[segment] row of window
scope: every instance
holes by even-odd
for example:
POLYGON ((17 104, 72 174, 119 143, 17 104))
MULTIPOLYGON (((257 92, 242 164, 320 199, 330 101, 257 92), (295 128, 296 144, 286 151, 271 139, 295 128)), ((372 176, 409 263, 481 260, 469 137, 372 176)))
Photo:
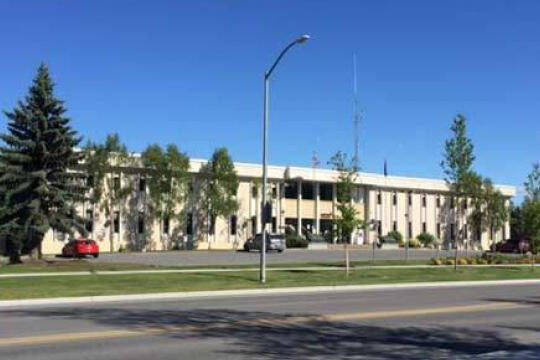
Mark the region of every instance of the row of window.
MULTIPOLYGON (((424 193, 424 195, 422 195, 421 201, 422 207, 426 207, 427 205, 427 197, 424 193)), ((392 198, 392 202, 394 206, 397 206, 398 198, 396 193, 393 193, 392 198)), ((377 196, 377 204, 382 204, 382 193, 378 191, 377 196)), ((409 206, 412 206, 412 193, 409 192, 407 197, 407 201, 409 206)), ((436 199, 436 207, 439 208, 441 207, 441 198, 439 195, 436 199)), ((450 199, 450 208, 454 208, 455 206, 455 200, 452 196, 450 199)), ((462 202, 463 209, 466 210, 468 207, 468 201, 466 200, 462 202)))
MULTIPOLYGON (((86 212, 86 216, 85 227, 88 232, 92 233, 94 229, 94 214, 93 210, 89 209, 86 212)), ((137 220, 137 233, 141 234, 145 233, 146 225, 146 218, 144 212, 139 212, 137 220)), ((113 233, 120 233, 120 212, 115 210, 113 217, 113 233)), ((188 213, 186 221, 186 235, 193 235, 193 213, 188 213)), ((231 235, 236 235, 237 231, 237 215, 232 215, 229 220, 229 230, 231 235)), ((211 213, 209 222, 210 224, 208 231, 210 235, 213 235, 215 231, 215 218, 211 213)), ((170 230, 170 222, 168 218, 164 218, 163 221, 163 233, 168 234, 170 230)), ((275 218, 273 218, 273 222, 275 223, 275 218)))

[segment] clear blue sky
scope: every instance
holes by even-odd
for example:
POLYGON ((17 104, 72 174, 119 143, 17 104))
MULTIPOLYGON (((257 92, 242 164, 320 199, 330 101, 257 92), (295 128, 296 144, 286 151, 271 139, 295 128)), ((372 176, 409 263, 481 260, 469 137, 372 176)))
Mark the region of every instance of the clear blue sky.
MULTIPOLYGON (((389 174, 441 178, 442 149, 452 119, 459 111, 467 116, 477 158, 475 169, 499 183, 521 185, 532 164, 540 158, 540 1, 227 1, 4 1, 0 2, 0 32, 2 39, 0 62, 0 109, 10 109, 24 96, 41 60, 49 64, 57 85, 57 95, 65 100, 76 129, 87 139, 101 140, 109 133, 118 132, 132 150, 141 152, 148 143, 175 143, 192 157, 207 158, 217 146, 227 146, 236 161, 261 162, 262 76, 284 45, 302 33, 310 33, 314 39, 306 45, 292 50, 277 69, 272 83, 270 160, 273 164, 311 166, 312 151, 317 149, 323 165, 336 150, 353 151, 352 96, 352 53, 357 52, 359 97, 363 115, 361 130, 361 164, 364 171, 382 172, 384 159, 388 159, 389 174)), ((0 129, 5 129, 6 118, 1 116, 0 129)))

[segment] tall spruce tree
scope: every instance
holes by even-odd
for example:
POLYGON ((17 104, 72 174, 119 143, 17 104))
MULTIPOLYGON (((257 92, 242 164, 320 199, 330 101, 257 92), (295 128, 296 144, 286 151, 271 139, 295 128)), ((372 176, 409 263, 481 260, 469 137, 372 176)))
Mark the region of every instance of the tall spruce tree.
POLYGON ((474 147, 471 140, 467 137, 467 119, 459 113, 454 119, 451 127, 452 135, 445 143, 445 148, 444 157, 441 166, 445 175, 445 180, 448 184, 450 195, 455 201, 456 220, 455 259, 455 267, 457 267, 458 244, 462 242, 462 234, 460 226, 462 217, 463 202, 467 200, 467 194, 468 182, 471 178, 472 167, 475 157, 473 153, 474 147))
POLYGON ((85 235, 84 220, 75 212, 75 205, 83 200, 85 191, 82 174, 75 171, 82 155, 75 148, 81 140, 72 128, 63 102, 54 96, 54 85, 46 65, 42 64, 39 69, 27 96, 10 112, 4 112, 8 119, 8 132, 0 136, 4 143, 0 148, 0 161, 4 168, 4 173, 0 178, 0 188, 5 191, 3 204, 5 217, 0 227, 6 238, 11 263, 20 262, 20 254, 26 254, 39 248, 46 232, 51 229, 70 234, 76 230, 85 235))

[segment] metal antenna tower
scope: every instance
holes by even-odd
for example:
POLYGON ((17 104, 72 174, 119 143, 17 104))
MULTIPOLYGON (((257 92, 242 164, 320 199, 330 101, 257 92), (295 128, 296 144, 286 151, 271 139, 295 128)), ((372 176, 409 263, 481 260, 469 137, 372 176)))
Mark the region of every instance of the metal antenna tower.
POLYGON ((360 126, 360 122, 361 118, 359 112, 358 102, 357 83, 357 72, 356 57, 356 53, 353 53, 353 61, 354 91, 353 107, 354 125, 354 157, 353 161, 355 170, 359 171, 360 167, 359 148, 360 126))

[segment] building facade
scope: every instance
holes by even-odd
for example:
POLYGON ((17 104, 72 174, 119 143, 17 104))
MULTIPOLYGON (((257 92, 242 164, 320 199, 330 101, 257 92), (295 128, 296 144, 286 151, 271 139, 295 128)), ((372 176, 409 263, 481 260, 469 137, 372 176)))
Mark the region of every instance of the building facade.
MULTIPOLYGON (((195 200, 184 203, 182 221, 152 220, 148 215, 148 191, 143 169, 131 168, 119 174, 113 183, 133 183, 133 193, 122 204, 118 204, 108 218, 98 205, 87 203, 79 205, 79 210, 86 219, 89 237, 97 241, 102 252, 129 250, 136 251, 154 251, 176 249, 241 249, 248 238, 261 231, 261 187, 262 167, 257 164, 235 163, 235 168, 240 181, 237 193, 239 210, 228 219, 220 218, 215 219, 215 226, 208 226, 195 200)), ((367 173, 358 173, 353 201, 361 217, 376 225, 364 230, 358 230, 352 237, 351 242, 355 244, 368 244, 391 231, 399 231, 406 240, 425 232, 430 233, 441 239, 443 246, 453 246, 459 230, 471 248, 489 248, 493 241, 500 241, 510 236, 510 226, 508 222, 497 232, 487 231, 481 234, 473 234, 467 223, 467 215, 471 210, 467 205, 461 210, 462 218, 458 220, 454 202, 449 195, 447 184, 441 180, 389 176, 367 173)), ((330 242, 338 241, 334 235, 332 220, 336 214, 336 185, 339 173, 334 170, 276 166, 268 166, 269 196, 272 205, 272 220, 269 226, 272 232, 292 231, 300 235, 310 232, 322 235, 330 242)), ((46 234, 42 246, 43 254, 59 254, 69 237, 51 230, 46 234)), ((506 200, 507 205, 516 192, 515 187, 498 185, 506 200)), ((190 172, 197 174, 206 160, 190 160, 190 172)), ((196 192, 197 183, 189 187, 196 192)))

